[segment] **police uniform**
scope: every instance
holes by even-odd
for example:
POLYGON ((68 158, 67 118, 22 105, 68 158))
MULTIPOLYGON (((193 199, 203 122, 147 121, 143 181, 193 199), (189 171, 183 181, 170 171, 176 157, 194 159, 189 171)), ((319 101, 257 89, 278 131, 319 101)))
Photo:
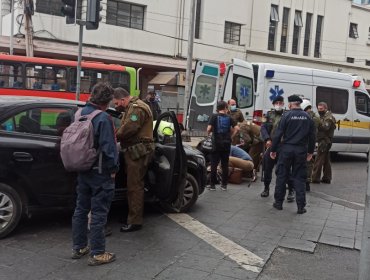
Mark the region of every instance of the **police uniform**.
POLYGON ((317 134, 317 140, 318 146, 317 153, 313 168, 312 177, 312 183, 319 183, 321 175, 321 170, 323 170, 323 176, 321 182, 330 183, 332 178, 332 175, 330 159, 330 150, 334 133, 336 120, 335 119, 330 111, 327 111, 324 116, 320 116, 320 120, 318 125, 317 134))
POLYGON ((230 117, 233 119, 234 123, 243 122, 244 120, 244 118, 242 112, 241 113, 240 109, 236 109, 235 111, 230 110, 229 113, 230 117))
MULTIPOLYGON (((303 214, 305 210, 304 208, 306 204, 305 193, 305 186, 307 174, 307 167, 306 165, 307 153, 313 154, 315 143, 315 133, 313 120, 311 119, 309 115, 300 108, 295 108, 284 113, 273 138, 271 152, 277 152, 280 144, 279 156, 277 165, 275 195, 274 193, 275 202, 273 206, 278 210, 282 210, 282 205, 285 197, 286 189, 286 182, 290 179, 292 180, 296 193, 296 200, 299 214, 303 214)), ((295 95, 288 98, 288 102, 302 102, 302 99, 295 95)))
MULTIPOLYGON (((311 160, 307 162, 307 176, 306 187, 306 191, 310 191, 310 190, 311 176, 313 171, 314 159, 312 158, 311 160)), ((315 134, 317 134, 317 130, 320 120, 318 116, 312 111, 306 113, 308 113, 308 114, 314 122, 315 129, 315 134)))
MULTIPOLYGON (((129 210, 127 222, 128 226, 133 225, 141 226, 143 221, 144 195, 144 178, 154 150, 153 135, 153 115, 148 105, 137 97, 133 97, 128 104, 125 115, 117 132, 117 137, 120 141, 122 149, 124 153, 125 169, 127 175, 127 186, 128 206, 129 210)), ((131 231, 129 230, 125 230, 123 226, 120 231, 131 231)))
MULTIPOLYGON (((283 110, 279 111, 275 110, 270 110, 272 111, 267 112, 265 120, 261 127, 261 137, 265 143, 273 138, 281 118, 283 114, 283 110)), ((270 148, 267 148, 263 156, 263 170, 264 174, 263 178, 264 184, 264 190, 261 194, 262 197, 266 197, 269 196, 269 189, 272 178, 272 174, 274 166, 277 162, 277 158, 275 159, 271 159, 270 155, 270 148)), ((279 95, 273 102, 273 104, 278 101, 283 101, 283 97, 279 95)))

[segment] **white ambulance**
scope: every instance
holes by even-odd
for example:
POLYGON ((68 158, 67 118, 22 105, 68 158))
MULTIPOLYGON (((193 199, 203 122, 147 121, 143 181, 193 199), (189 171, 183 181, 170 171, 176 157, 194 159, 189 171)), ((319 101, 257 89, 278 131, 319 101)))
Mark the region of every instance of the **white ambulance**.
POLYGON ((232 98, 236 100, 238 108, 242 111, 247 119, 252 119, 257 123, 261 123, 264 115, 272 106, 272 100, 277 96, 283 96, 286 104, 288 95, 297 94, 310 100, 315 111, 318 103, 323 101, 327 103, 337 122, 337 127, 334 135, 332 152, 369 152, 370 134, 370 98, 361 77, 348 74, 300 67, 263 63, 251 63, 238 59, 234 59, 232 64, 228 66, 222 89, 219 93, 219 74, 218 65, 205 62, 198 62, 194 77, 191 97, 188 109, 188 119, 187 126, 191 129, 196 130, 204 128, 210 116, 215 110, 216 102, 221 99, 227 101, 232 98))

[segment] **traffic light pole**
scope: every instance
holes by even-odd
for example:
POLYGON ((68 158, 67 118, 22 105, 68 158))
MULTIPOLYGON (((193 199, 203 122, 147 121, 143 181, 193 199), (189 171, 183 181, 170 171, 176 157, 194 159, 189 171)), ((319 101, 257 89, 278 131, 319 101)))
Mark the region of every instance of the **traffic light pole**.
POLYGON ((14 0, 12 0, 11 3, 11 22, 10 39, 10 55, 13 55, 13 45, 14 29, 14 14, 15 10, 14 5, 14 0))
POLYGON ((364 216, 362 236, 361 249, 360 257, 359 274, 359 280, 365 280, 369 279, 370 271, 370 171, 370 158, 369 156, 368 169, 368 178, 367 191, 365 199, 365 205, 364 216))
POLYGON ((76 86, 76 100, 78 100, 80 99, 80 95, 81 77, 81 68, 82 52, 83 34, 84 25, 81 21, 79 24, 79 36, 78 55, 77 71, 76 86))

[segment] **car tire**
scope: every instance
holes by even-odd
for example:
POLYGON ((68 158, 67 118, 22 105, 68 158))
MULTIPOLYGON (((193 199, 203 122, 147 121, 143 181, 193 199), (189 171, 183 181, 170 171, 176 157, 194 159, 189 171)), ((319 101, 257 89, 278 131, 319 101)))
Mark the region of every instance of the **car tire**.
MULTIPOLYGON (((189 211, 191 208, 196 202, 198 198, 199 194, 199 187, 197 181, 194 177, 194 176, 188 173, 187 175, 186 182, 184 190, 184 194, 182 204, 178 212, 183 213, 189 211)), ((176 212, 172 206, 167 203, 163 202, 161 204, 162 209, 166 212, 172 213, 176 212)))
POLYGON ((20 196, 16 190, 6 184, 0 183, 0 239, 5 237, 9 234, 15 229, 19 222, 22 214, 22 201, 20 196))

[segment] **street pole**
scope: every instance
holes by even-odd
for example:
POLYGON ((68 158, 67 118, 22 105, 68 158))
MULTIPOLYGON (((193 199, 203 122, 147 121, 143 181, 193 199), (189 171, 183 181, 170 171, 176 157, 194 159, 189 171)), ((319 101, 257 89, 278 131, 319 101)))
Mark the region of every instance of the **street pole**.
POLYGON ((83 30, 84 26, 81 21, 79 24, 79 37, 78 56, 77 70, 76 87, 76 100, 79 100, 80 98, 80 94, 81 76, 81 68, 82 52, 83 34, 83 30))
POLYGON ((361 249, 360 257, 359 276, 359 280, 367 280, 369 279, 370 271, 370 174, 369 170, 370 166, 370 158, 369 156, 368 167, 367 171, 368 173, 367 191, 365 199, 365 205, 364 216, 362 236, 361 249))
POLYGON ((192 65, 194 36, 195 26, 196 3, 196 0, 192 0, 191 2, 191 6, 189 22, 188 46, 187 62, 186 75, 185 91, 184 96, 184 107, 183 122, 185 129, 186 127, 188 115, 187 111, 189 104, 190 99, 191 83, 192 65))
POLYGON ((14 28, 14 0, 11 0, 11 24, 10 41, 10 55, 13 55, 13 44, 14 28))

